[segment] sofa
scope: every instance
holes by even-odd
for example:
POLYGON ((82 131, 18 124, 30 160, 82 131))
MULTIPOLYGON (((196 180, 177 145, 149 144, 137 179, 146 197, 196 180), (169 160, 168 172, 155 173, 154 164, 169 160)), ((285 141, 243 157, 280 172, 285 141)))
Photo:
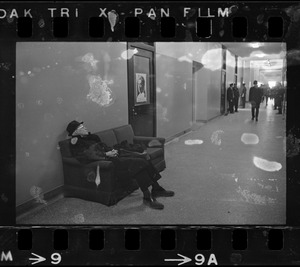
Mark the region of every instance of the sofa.
MULTIPOLYGON (((137 184, 131 179, 121 179, 117 177, 114 171, 114 167, 112 162, 108 160, 95 161, 88 164, 82 164, 76 159, 72 157, 70 150, 70 138, 59 142, 59 144, 62 160, 64 179, 64 197, 73 197, 101 203, 108 206, 114 205, 119 201, 131 193, 138 188, 137 184)), ((127 140, 128 144, 142 144, 145 146, 150 159, 154 166, 159 172, 163 171, 166 167, 165 157, 164 152, 165 138, 157 137, 135 136, 131 125, 130 124, 102 131, 95 132, 105 144, 111 147, 127 140)))

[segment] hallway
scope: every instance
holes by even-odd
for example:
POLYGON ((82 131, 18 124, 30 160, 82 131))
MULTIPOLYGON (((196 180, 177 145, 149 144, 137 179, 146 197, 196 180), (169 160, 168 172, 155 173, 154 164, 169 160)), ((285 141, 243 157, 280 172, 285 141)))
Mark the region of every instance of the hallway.
POLYGON ((189 199, 190 204, 188 213, 181 207, 180 212, 180 221, 187 220, 191 223, 210 224, 285 224, 286 196, 285 129, 285 119, 274 109, 270 102, 267 108, 262 103, 258 122, 252 121, 250 105, 236 113, 214 119, 203 126, 197 131, 180 138, 177 143, 173 142, 167 148, 168 155, 167 159, 168 165, 166 172, 168 176, 181 177, 175 189, 179 207, 182 199, 189 199), (189 140, 202 140, 203 144, 190 146, 183 144, 189 140), (254 156, 273 162, 260 162, 254 161, 254 156), (168 160, 171 155, 176 155, 176 161, 168 160), (200 221, 196 222, 193 218, 193 213, 200 221), (189 153, 194 157, 183 157, 189 153), (279 162, 282 166, 281 170, 277 171, 280 167, 279 162), (251 135, 242 135, 246 133, 251 135))
POLYGON ((163 211, 152 210, 142 204, 142 193, 138 190, 112 207, 107 207, 101 204, 72 198, 61 199, 19 219, 17 224, 102 224, 106 225, 116 224, 199 225, 263 225, 286 224, 286 179, 285 134, 285 116, 277 114, 277 110, 273 110, 273 106, 270 101, 268 106, 261 104, 258 122, 251 120, 250 105, 236 113, 218 117, 206 123, 196 130, 173 140, 166 145, 166 156, 167 168, 162 173, 161 185, 176 192, 173 198, 162 198, 158 200, 166 206, 163 211))

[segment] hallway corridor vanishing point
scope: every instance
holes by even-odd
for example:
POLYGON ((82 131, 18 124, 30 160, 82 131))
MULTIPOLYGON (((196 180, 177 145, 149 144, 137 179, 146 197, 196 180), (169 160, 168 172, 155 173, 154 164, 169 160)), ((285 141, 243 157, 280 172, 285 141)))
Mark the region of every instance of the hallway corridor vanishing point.
POLYGON ((115 206, 107 207, 101 204, 72 198, 61 199, 19 219, 18 224, 106 224, 110 225, 115 224, 160 224, 212 225, 225 224, 234 225, 270 225, 286 223, 286 181, 285 116, 277 114, 278 110, 274 110, 270 100, 269 105, 261 104, 258 122, 251 120, 251 113, 249 104, 243 109, 236 113, 218 117, 206 123, 197 130, 175 139, 166 145, 166 156, 167 168, 162 173, 161 185, 168 189, 175 191, 175 196, 171 198, 162 198, 158 200, 166 206, 163 211, 152 210, 142 205, 142 194, 139 190, 122 200, 115 206))

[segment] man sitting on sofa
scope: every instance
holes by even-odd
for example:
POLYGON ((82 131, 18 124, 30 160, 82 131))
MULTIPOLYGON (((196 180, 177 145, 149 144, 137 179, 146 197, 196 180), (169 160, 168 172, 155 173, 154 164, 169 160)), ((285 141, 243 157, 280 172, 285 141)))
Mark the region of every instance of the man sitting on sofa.
POLYGON ((68 134, 72 137, 70 141, 70 149, 73 156, 80 162, 84 164, 97 160, 109 160, 113 162, 115 168, 116 174, 119 178, 130 179, 135 179, 143 194, 143 203, 153 209, 162 209, 165 207, 155 199, 161 196, 168 197, 175 196, 173 191, 166 190, 159 185, 157 181, 162 177, 156 169, 155 169, 150 160, 143 158, 123 156, 119 155, 118 151, 109 147, 104 143, 101 140, 96 134, 92 134, 83 126, 83 122, 79 122, 74 120, 68 124, 67 129, 68 134), (148 188, 151 184, 152 188, 151 194, 148 188), (127 175, 123 175, 125 171, 127 175))

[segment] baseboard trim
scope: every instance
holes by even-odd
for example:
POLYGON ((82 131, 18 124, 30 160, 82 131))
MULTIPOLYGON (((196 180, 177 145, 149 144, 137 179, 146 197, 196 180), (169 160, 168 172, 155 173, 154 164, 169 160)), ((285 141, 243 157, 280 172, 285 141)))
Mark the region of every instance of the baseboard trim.
POLYGON ((191 132, 193 130, 190 128, 188 129, 187 129, 174 135, 170 137, 166 138, 166 140, 165 144, 167 144, 171 142, 176 138, 181 137, 191 132))
POLYGON ((43 199, 48 204, 39 203, 36 199, 32 199, 24 203, 17 206, 16 209, 16 220, 17 224, 19 220, 30 213, 43 208, 47 205, 51 204, 64 197, 64 186, 62 185, 58 187, 43 194, 43 199))

